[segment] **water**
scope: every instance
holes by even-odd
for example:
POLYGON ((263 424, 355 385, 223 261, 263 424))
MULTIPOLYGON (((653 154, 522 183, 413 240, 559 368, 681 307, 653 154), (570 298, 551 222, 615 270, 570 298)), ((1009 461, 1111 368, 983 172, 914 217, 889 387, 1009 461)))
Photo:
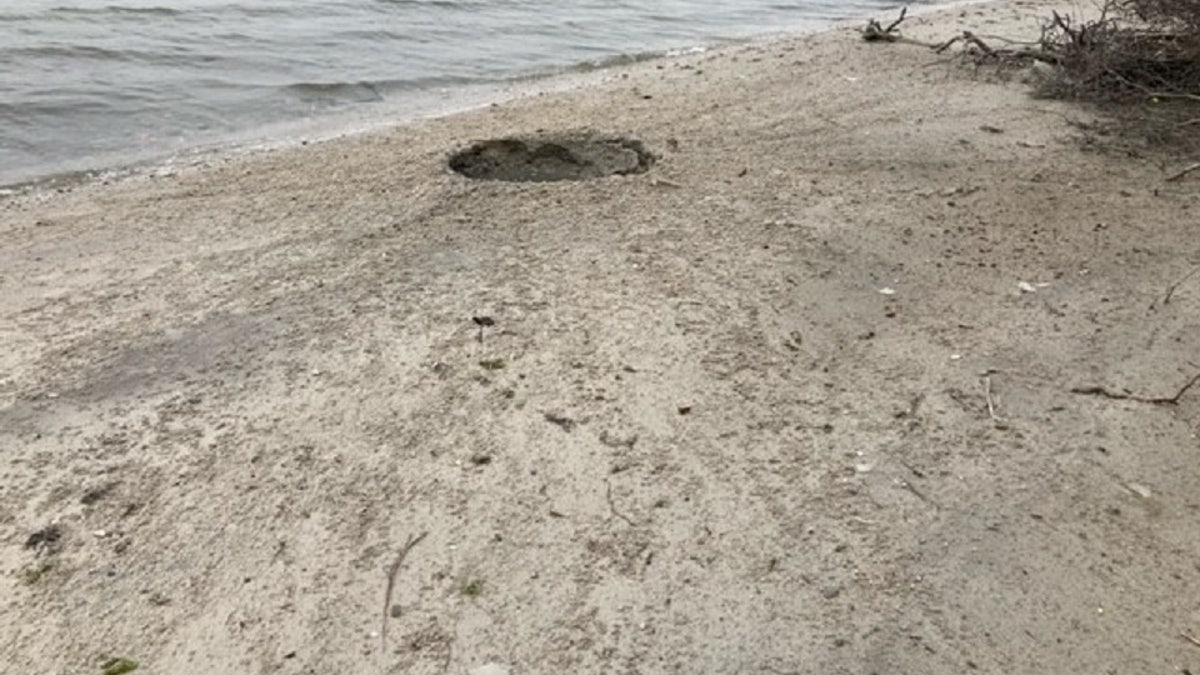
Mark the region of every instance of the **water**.
POLYGON ((811 28, 892 5, 885 0, 0 0, 0 185, 56 172, 97 168, 111 162, 176 151, 288 120, 318 119, 348 108, 415 99, 437 90, 483 85, 587 63, 601 63, 620 55, 642 55, 762 34, 811 28))

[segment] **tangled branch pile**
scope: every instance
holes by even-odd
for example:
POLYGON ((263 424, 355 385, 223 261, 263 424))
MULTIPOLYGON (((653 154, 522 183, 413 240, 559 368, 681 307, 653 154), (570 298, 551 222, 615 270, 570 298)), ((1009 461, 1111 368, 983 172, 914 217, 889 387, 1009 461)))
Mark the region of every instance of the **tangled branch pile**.
POLYGON ((1044 27, 1040 45, 1042 54, 1051 57, 1058 67, 1058 74, 1047 83, 1047 94, 1094 100, 1160 99, 1184 99, 1200 102, 1200 0, 1107 0, 1099 19, 1076 23, 1055 13, 1051 22, 1044 27))

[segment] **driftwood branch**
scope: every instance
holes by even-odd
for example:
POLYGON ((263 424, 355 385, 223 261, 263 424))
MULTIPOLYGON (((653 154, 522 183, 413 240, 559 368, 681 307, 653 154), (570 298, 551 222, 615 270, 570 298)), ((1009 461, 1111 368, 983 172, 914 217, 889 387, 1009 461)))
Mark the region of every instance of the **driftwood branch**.
POLYGON ((870 42, 895 42, 902 39, 897 30, 900 24, 905 20, 907 13, 907 7, 903 7, 898 18, 885 28, 877 20, 873 19, 869 20, 868 24, 861 31, 864 40, 870 42))
POLYGON ((1078 43, 1082 40, 1082 32, 1071 29, 1069 20, 1060 15, 1057 11, 1052 11, 1052 19, 1053 25, 1059 28, 1066 35, 1070 37, 1073 42, 1078 43))
MULTIPOLYGON (((964 52, 989 61, 1014 63, 1037 61, 1053 65, 1061 63, 1061 57, 1053 52, 1035 46, 1026 46, 1019 49, 994 47, 988 44, 979 36, 970 31, 965 32, 939 44, 928 46, 940 55, 959 43, 969 46, 964 52)), ((1026 44, 1021 42, 1000 38, 991 38, 998 41, 1014 44, 1026 44)))
POLYGON ((893 22, 885 29, 885 33, 891 33, 905 20, 907 12, 907 7, 903 7, 897 19, 893 22))
POLYGON ((997 54, 996 50, 985 43, 971 32, 969 31, 964 31, 962 36, 963 41, 975 46, 987 56, 994 56, 997 54))
MULTIPOLYGON (((870 42, 901 43, 912 44, 928 48, 941 55, 955 45, 961 44, 969 46, 968 53, 990 60, 1003 61, 1040 61, 1052 64, 1061 63, 1061 56, 1048 49, 1045 37, 1036 42, 1023 42, 995 36, 988 38, 1008 44, 1025 46, 1019 49, 993 47, 971 31, 966 31, 943 42, 931 43, 913 39, 902 36, 897 29, 907 17, 907 6, 901 10, 897 19, 885 26, 875 19, 871 19, 860 31, 863 40, 870 42)), ((1055 14, 1058 22, 1066 26, 1066 20, 1055 14)))

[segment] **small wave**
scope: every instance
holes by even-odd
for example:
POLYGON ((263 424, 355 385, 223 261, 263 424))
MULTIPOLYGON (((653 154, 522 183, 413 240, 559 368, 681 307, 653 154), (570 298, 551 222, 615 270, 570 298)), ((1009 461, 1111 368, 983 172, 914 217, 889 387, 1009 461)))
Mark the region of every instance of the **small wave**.
MULTIPOLYGON (((667 56, 678 56, 690 53, 697 53, 705 51, 703 47, 690 48, 664 51, 642 51, 617 54, 596 59, 579 62, 563 69, 567 72, 588 72, 649 61, 667 56)), ((540 73, 533 73, 534 77, 540 73)))
POLYGON ((664 55, 668 57, 676 57, 688 55, 692 55, 705 53, 710 50, 708 47, 696 45, 698 46, 694 46, 677 48, 667 50, 664 55))
POLYGON ((352 103, 366 103, 383 101, 392 93, 419 89, 424 90, 482 84, 492 81, 485 78, 476 78, 444 76, 407 79, 367 81, 336 83, 303 82, 289 84, 278 88, 286 94, 304 101, 335 104, 352 103))
POLYGON ((358 41, 395 42, 417 42, 421 41, 421 36, 403 32, 376 28, 369 30, 346 30, 337 32, 334 36, 340 44, 354 43, 358 41))
POLYGON ((0 118, 6 125, 21 126, 30 124, 30 120, 41 118, 66 117, 90 113, 102 113, 112 111, 112 106, 108 103, 101 101, 82 99, 73 99, 60 102, 24 102, 16 104, 0 101, 0 118))
POLYGON ((455 10, 465 10, 474 7, 485 6, 489 3, 485 0, 374 0, 379 4, 409 6, 419 6, 455 10))
POLYGON ((176 16, 181 15, 185 12, 174 8, 157 6, 149 7, 142 7, 118 5, 109 5, 102 7, 69 7, 65 6, 55 7, 49 10, 54 13, 82 15, 123 14, 163 16, 176 16))
POLYGON ((0 147, 0 175, 36 172, 64 161, 83 163, 103 153, 180 143, 289 120, 345 117, 374 115, 371 109, 406 109, 430 99, 451 99, 457 90, 525 82, 541 77, 582 73, 692 52, 677 45, 714 44, 805 20, 889 4, 883 0, 695 0, 602 2, 597 0, 165 0, 0 0, 0 147), (23 145, 5 140, 19 136, 23 145))
POLYGON ((383 100, 383 96, 376 84, 371 82, 357 82, 353 83, 295 83, 284 86, 282 90, 286 93, 302 100, 344 103, 374 102, 383 100))
POLYGON ((40 46, 5 49, 0 49, 0 54, 11 57, 15 57, 84 59, 99 61, 127 61, 140 57, 137 53, 124 50, 113 50, 100 47, 85 45, 62 45, 49 44, 40 46))

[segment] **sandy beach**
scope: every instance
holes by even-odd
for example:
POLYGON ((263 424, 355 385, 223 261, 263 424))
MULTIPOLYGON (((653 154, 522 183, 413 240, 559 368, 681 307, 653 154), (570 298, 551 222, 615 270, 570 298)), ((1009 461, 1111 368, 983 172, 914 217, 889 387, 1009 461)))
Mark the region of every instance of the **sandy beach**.
MULTIPOLYGON (((1200 178, 1164 182, 1176 166, 1150 153, 1097 152, 1079 141, 1088 108, 1033 98, 1023 76, 975 72, 911 44, 867 44, 847 25, 823 33, 738 45, 605 71, 599 82, 343 139, 213 161, 207 166, 1 198, 0 215, 0 652, 9 673, 98 673, 119 658, 147 673, 720 674, 1200 673, 1200 383, 1200 274, 1200 178), (656 157, 646 173, 542 184, 471 180, 448 169, 450 154, 485 139, 581 132, 638 139, 656 157)), ((1054 3, 1015 0, 928 12, 905 22, 906 36, 939 41, 964 30, 1028 39, 1054 3)))

